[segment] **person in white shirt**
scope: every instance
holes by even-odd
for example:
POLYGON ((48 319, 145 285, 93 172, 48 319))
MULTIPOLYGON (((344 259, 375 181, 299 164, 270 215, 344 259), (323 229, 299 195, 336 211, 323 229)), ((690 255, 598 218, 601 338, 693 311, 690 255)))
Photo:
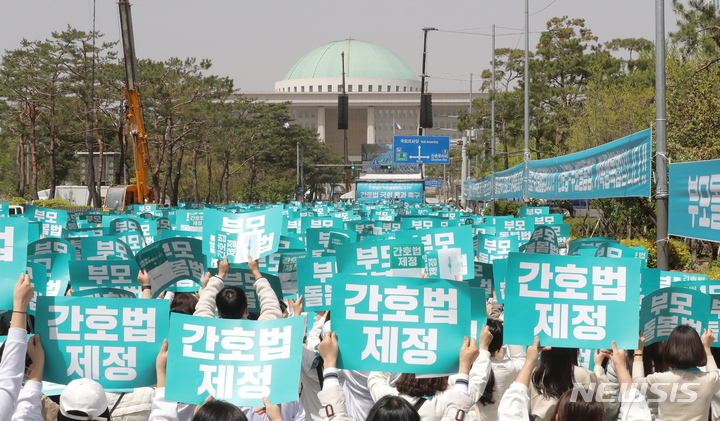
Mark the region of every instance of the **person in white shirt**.
MULTIPOLYGON (((525 363, 515 382, 509 388, 503 396, 498 409, 498 421, 524 421, 531 420, 530 413, 530 397, 529 390, 532 374, 536 367, 539 353, 549 348, 540 348, 539 339, 536 335, 533 345, 527 348, 525 363)), ((616 341, 612 341, 612 363, 621 385, 621 406, 619 419, 626 421, 651 421, 650 411, 644 398, 636 389, 625 363, 625 350, 617 350, 616 341)), ((605 421, 605 415, 603 403, 597 401, 595 393, 590 393, 591 400, 584 399, 588 394, 580 390, 570 390, 563 394, 558 401, 552 414, 548 419, 556 421, 568 421, 580 419, 584 421, 605 421)))
POLYGON ((25 371, 25 359, 28 347, 26 326, 28 305, 32 299, 34 290, 28 274, 22 274, 14 287, 13 296, 13 309, 8 336, 0 364, 0 420, 10 420, 15 410, 25 371))
POLYGON ((490 361, 492 370, 487 385, 483 394, 475 406, 476 419, 484 421, 493 421, 497 420, 497 411, 500 400, 505 392, 515 380, 525 362, 525 354, 524 347, 520 346, 503 344, 503 326, 502 322, 492 319, 487 319, 487 325, 493 337, 488 349, 491 355, 490 361))
MULTIPOLYGON (((368 387, 372 396, 376 403, 382 398, 389 395, 403 397, 413 405, 417 405, 417 410, 423 421, 438 421, 443 417, 448 401, 448 393, 453 389, 448 387, 448 378, 416 379, 414 375, 405 373, 397 380, 394 387, 390 385, 390 373, 372 372, 368 378, 368 387), (424 395, 432 395, 426 399, 424 395)), ((462 374, 458 374, 455 379, 455 384, 466 383, 469 387, 469 396, 473 401, 477 401, 484 390, 491 371, 490 364, 490 354, 487 348, 493 337, 487 326, 483 325, 478 345, 480 349, 479 355, 473 364, 468 377, 462 374)), ((469 341, 466 336, 464 347, 475 340, 469 341)))

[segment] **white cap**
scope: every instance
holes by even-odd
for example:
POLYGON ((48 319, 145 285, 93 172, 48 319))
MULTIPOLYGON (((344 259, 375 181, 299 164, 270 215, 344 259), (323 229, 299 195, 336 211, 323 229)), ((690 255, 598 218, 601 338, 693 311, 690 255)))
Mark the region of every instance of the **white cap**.
POLYGON ((74 380, 69 383, 61 394, 60 399, 59 412, 64 416, 70 419, 77 420, 93 420, 108 421, 105 417, 100 416, 108 410, 108 404, 106 395, 104 390, 100 384, 93 380, 84 378, 74 380), (67 413, 70 411, 79 411, 88 415, 86 416, 74 415, 67 413))

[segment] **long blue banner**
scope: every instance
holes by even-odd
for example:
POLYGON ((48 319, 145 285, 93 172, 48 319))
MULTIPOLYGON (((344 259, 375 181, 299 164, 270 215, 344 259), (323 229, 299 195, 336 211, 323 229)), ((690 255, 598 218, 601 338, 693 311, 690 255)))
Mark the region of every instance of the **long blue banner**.
MULTIPOLYGON (((527 195, 532 198, 549 199, 583 199, 617 197, 650 197, 651 191, 652 129, 648 129, 591 149, 560 157, 528 162, 527 195)), ((494 194, 496 199, 523 197, 525 185, 525 173, 524 162, 514 167, 494 175, 494 194)), ((493 184, 490 176, 480 180, 465 181, 465 197, 471 200, 491 200, 489 185, 493 184)))
POLYGON ((669 191, 669 217, 668 232, 672 235, 711 241, 720 242, 720 160, 670 164, 669 191))

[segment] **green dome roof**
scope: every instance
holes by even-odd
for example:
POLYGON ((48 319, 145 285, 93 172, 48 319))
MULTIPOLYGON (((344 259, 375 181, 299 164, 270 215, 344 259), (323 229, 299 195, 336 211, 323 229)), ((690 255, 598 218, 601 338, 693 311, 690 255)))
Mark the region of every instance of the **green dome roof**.
POLYGON ((309 52, 296 63, 285 76, 284 80, 319 78, 327 78, 342 77, 341 53, 345 51, 345 65, 346 77, 363 78, 384 78, 417 80, 417 76, 403 60, 389 50, 372 43, 352 39, 331 42, 321 46, 309 52))

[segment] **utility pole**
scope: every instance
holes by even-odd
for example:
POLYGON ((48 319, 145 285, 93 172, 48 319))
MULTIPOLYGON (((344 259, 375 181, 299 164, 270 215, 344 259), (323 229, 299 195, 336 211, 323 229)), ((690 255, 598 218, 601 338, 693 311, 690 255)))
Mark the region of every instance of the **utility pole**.
POLYGON ((657 220, 657 267, 662 270, 669 270, 668 229, 668 186, 667 173, 668 169, 667 156, 666 123, 666 85, 665 62, 665 36, 664 13, 664 0, 656 0, 656 40, 655 44, 656 70, 656 170, 657 177, 656 194, 657 220))
POLYGON ((296 199, 299 200, 300 192, 300 181, 301 177, 300 174, 300 144, 298 141, 296 144, 296 199))
MULTIPOLYGON (((424 34, 423 37, 424 38, 423 43, 422 73, 421 76, 421 93, 420 97, 421 101, 421 116, 420 121, 422 121, 423 101, 425 97, 425 90, 426 86, 425 82, 426 74, 426 66, 427 44, 427 39, 428 31, 435 31, 438 29, 431 27, 427 27, 422 29, 424 34)), ((421 136, 424 134, 424 129, 421 124, 418 124, 418 135, 421 136)))
POLYGON ((495 167, 494 169, 495 161, 495 99, 496 91, 495 78, 496 74, 495 59, 495 26, 493 23, 492 30, 492 67, 491 90, 491 215, 495 216, 494 182, 495 167))
MULTIPOLYGON (((344 128, 343 132, 344 144, 344 163, 346 167, 349 163, 348 158, 348 147, 347 128, 344 128)), ((350 177, 350 170, 346 168, 344 169, 345 181, 345 191, 349 193, 351 188, 350 177)), ((345 95, 346 93, 345 75, 344 64, 344 52, 341 53, 342 69, 342 94, 345 95)), ((349 106, 348 108, 348 121, 349 119, 349 106)))
MULTIPOLYGON (((462 151, 462 165, 461 176, 462 180, 461 185, 461 205, 464 210, 467 204, 467 200, 465 196, 465 183, 468 178, 468 169, 467 144, 471 141, 472 135, 472 128, 469 128, 467 138, 463 138, 462 151)), ((469 91, 470 95, 469 100, 469 108, 468 112, 470 116, 472 113, 472 73, 470 74, 469 91)))
POLYGON ((529 0, 525 0, 525 42, 524 65, 524 168, 524 185, 523 198, 526 205, 529 205, 528 189, 529 162, 530 158, 529 137, 529 0))

